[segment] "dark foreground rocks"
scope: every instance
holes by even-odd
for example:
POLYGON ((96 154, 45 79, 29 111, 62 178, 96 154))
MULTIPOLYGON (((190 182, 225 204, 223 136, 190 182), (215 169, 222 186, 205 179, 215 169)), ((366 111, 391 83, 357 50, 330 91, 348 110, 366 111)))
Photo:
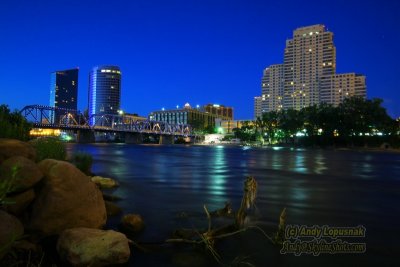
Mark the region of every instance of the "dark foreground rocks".
POLYGON ((43 178, 43 174, 35 162, 27 158, 20 156, 12 156, 4 161, 0 166, 0 179, 8 180, 12 180, 12 187, 8 193, 21 192, 33 187, 36 184, 43 178))
POLYGON ((11 247, 14 242, 14 241, 19 239, 23 234, 24 233, 24 229, 22 223, 15 217, 1 210, 0 211, 0 259, 1 259, 4 253, 6 248, 11 247))
POLYGON ((0 139, 0 163, 4 161, 4 160, 13 156, 22 156, 29 159, 34 160, 35 160, 36 156, 36 152, 32 145, 28 143, 13 139, 1 138, 0 139))
POLYGON ((129 260, 130 254, 129 242, 124 234, 111 230, 102 230, 86 228, 74 228, 63 231, 58 240, 57 245, 57 250, 62 260, 66 261, 74 266, 104 266, 112 264, 118 264, 125 263, 129 260))
MULTIPOLYGON (((70 266, 104 266, 125 263, 129 260, 130 254, 129 241, 124 234, 114 231, 99 230, 106 224, 107 215, 112 216, 119 215, 122 211, 116 204, 104 200, 101 188, 112 188, 118 186, 117 182, 111 178, 98 177, 93 180, 69 162, 50 159, 46 159, 38 163, 35 162, 36 152, 30 144, 16 140, 8 139, 0 139, 0 266, 49 266, 66 262, 70 266)), ((142 218, 135 216, 126 223, 136 231, 144 227, 142 218)), ((106 196, 107 200, 115 201, 121 199, 113 196, 106 196)))
POLYGON ((50 235, 59 234, 66 229, 78 227, 100 228, 104 226, 107 218, 104 200, 100 191, 90 178, 83 173, 70 163, 64 161, 60 161, 49 159, 39 162, 39 167, 44 174, 41 188, 37 194, 37 196, 32 205, 32 211, 29 228, 39 233, 44 236, 50 235))

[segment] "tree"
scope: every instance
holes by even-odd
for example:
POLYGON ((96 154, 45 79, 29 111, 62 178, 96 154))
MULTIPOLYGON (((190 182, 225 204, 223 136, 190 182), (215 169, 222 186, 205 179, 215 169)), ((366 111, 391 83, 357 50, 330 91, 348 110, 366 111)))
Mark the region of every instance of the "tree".
POLYGON ((283 132, 286 142, 286 144, 288 139, 294 137, 297 132, 301 130, 304 123, 304 122, 303 118, 298 110, 290 109, 286 109, 288 110, 281 110, 278 114, 279 120, 279 124, 280 128, 283 132))
POLYGON ((29 133, 31 129, 31 124, 27 122, 25 118, 17 111, 11 112, 7 105, 0 105, 0 138, 12 138, 22 140, 29 140, 29 133))
POLYGON ((278 128, 278 112, 276 111, 271 111, 269 112, 263 113, 262 117, 263 125, 265 125, 266 132, 268 137, 268 140, 270 144, 274 141, 276 140, 275 134, 278 128))

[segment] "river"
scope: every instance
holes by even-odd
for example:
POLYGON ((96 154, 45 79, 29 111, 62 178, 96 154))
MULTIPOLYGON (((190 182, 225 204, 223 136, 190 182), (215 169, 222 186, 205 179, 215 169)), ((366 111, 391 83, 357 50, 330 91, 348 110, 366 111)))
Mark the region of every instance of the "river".
MULTIPOLYGON (((205 204, 210 211, 221 208, 229 200, 235 210, 239 207, 243 193, 243 183, 246 176, 254 176, 258 183, 256 207, 249 212, 248 225, 257 225, 270 235, 277 229, 280 211, 285 207, 287 211, 287 224, 294 225, 345 227, 365 226, 365 237, 339 238, 345 241, 366 244, 366 252, 339 254, 321 253, 318 257, 306 253, 296 257, 293 253, 281 254, 280 247, 274 245, 257 230, 250 230, 222 240, 215 247, 224 265, 237 266, 374 266, 399 265, 400 237, 399 219, 400 215, 400 153, 281 148, 262 148, 211 146, 99 144, 68 144, 68 154, 79 151, 91 154, 94 160, 92 172, 117 179, 121 186, 108 192, 123 199, 116 203, 127 213, 140 213, 146 222, 145 232, 133 238, 136 242, 154 245, 154 249, 146 252, 135 249, 128 266, 218 266, 213 258, 187 246, 155 246, 170 237, 173 230, 179 228, 206 229, 208 224, 203 208, 205 204)), ((108 228, 116 228, 121 216, 108 219, 108 228)), ((321 238, 330 242, 330 238, 321 238)))

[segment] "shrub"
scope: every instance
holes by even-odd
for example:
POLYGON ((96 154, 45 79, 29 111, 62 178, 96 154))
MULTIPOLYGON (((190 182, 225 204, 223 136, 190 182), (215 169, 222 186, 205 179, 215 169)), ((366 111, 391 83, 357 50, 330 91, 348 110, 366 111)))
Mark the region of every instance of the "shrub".
POLYGON ((76 167, 87 175, 91 175, 91 169, 93 161, 93 159, 92 155, 89 154, 84 152, 76 152, 72 157, 71 161, 76 167))
POLYGON ((32 145, 33 145, 36 151, 36 158, 38 162, 42 160, 47 159, 65 160, 66 158, 66 151, 65 144, 61 141, 56 138, 39 138, 32 141, 32 145))

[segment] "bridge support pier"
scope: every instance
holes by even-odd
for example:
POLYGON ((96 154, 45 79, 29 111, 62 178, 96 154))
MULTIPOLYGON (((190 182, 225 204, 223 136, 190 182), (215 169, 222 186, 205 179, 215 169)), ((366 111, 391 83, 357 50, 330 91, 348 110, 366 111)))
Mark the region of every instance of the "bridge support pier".
POLYGON ((141 133, 125 133, 125 143, 130 144, 142 144, 143 142, 143 137, 141 133))
POLYGON ((159 138, 159 144, 167 145, 174 144, 174 136, 172 135, 160 135, 159 138))
POLYGON ((93 131, 89 130, 78 130, 77 133, 77 143, 94 143, 95 141, 95 135, 93 131))

